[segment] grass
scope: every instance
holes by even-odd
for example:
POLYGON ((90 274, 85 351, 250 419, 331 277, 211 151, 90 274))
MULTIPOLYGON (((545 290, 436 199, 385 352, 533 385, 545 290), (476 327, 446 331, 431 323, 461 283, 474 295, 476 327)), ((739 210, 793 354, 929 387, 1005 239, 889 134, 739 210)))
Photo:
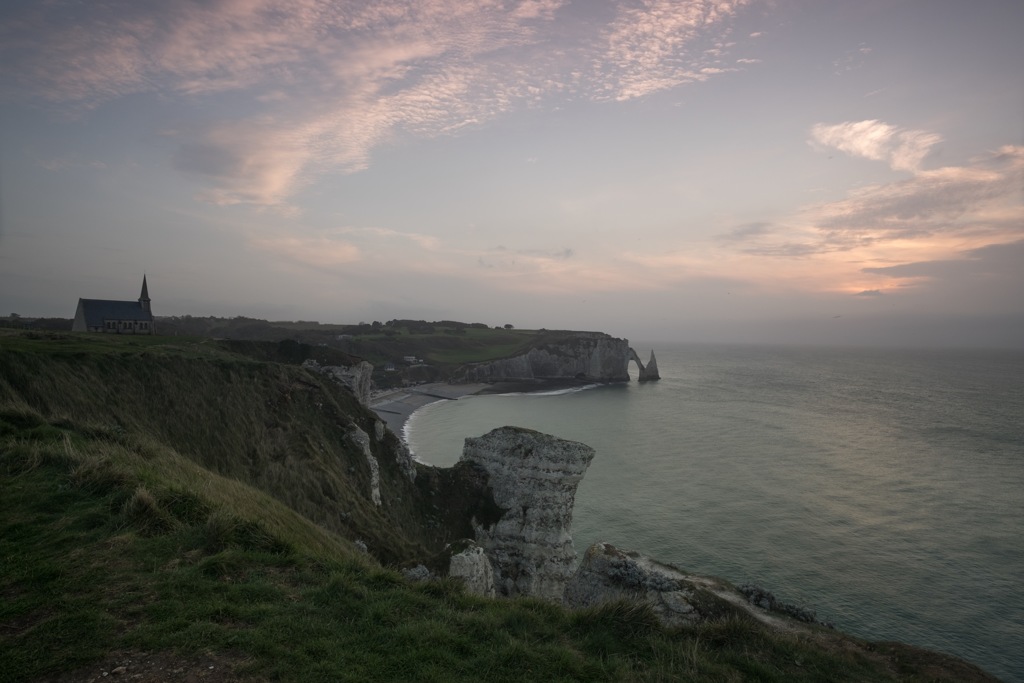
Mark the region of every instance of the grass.
POLYGON ((126 336, 88 333, 54 332, 50 331, 30 332, 0 328, 0 350, 39 353, 47 355, 116 354, 164 353, 202 357, 221 355, 216 346, 196 337, 172 337, 141 335, 126 336))
POLYGON ((738 681, 986 680, 970 666, 896 645, 874 646, 832 632, 778 633, 734 616, 691 629, 664 629, 645 606, 619 602, 575 613, 538 600, 488 600, 470 595, 448 578, 416 584, 353 547, 353 534, 360 534, 381 556, 399 558, 416 544, 409 534, 427 528, 423 487, 442 475, 424 470, 414 487, 389 467, 385 442, 377 444, 386 499, 404 498, 380 510, 365 502, 362 455, 348 452, 343 431, 330 426, 343 419, 369 428, 362 409, 328 386, 294 387, 311 376, 298 369, 154 342, 143 350, 128 341, 69 340, 84 347, 70 352, 60 341, 0 339, 0 548, 0 681, 86 680, 128 661, 127 675, 151 665, 152 680, 167 679, 166 670, 197 677, 214 664, 230 678, 296 681, 393 680, 452 681, 738 681), (351 519, 327 525, 324 509, 351 519))
POLYGON ((390 334, 377 334, 358 336, 346 342, 351 352, 365 357, 376 363, 398 360, 406 356, 413 355, 432 364, 450 368, 467 363, 500 359, 524 352, 536 344, 541 335, 538 331, 474 328, 462 328, 461 332, 455 334, 455 328, 437 327, 433 333, 411 333, 406 330, 389 330, 390 334))
MULTIPOLYGON (((290 680, 469 680, 485 672, 489 680, 522 680, 525 672, 552 680, 609 680, 625 672, 625 662, 586 656, 586 643, 573 641, 587 619, 535 601, 500 602, 472 597, 451 581, 413 584, 359 556, 336 548, 329 553, 294 536, 285 542, 258 521, 244 519, 200 496, 184 501, 175 489, 143 484, 114 463, 126 461, 120 446, 69 438, 5 442, 2 460, 2 552, 6 564, 0 587, 5 599, 0 610, 0 657, 5 663, 0 680, 29 680, 101 661, 109 651, 233 652, 246 662, 238 674, 290 680)), ((619 649, 638 649, 622 639, 619 649)))
MULTIPOLYGON (((135 338, 69 335, 67 340, 27 340, 0 336, 0 421, 36 420, 28 429, 52 430, 51 423, 70 426, 82 433, 101 437, 150 455, 141 466, 153 477, 162 477, 168 449, 235 484, 244 484, 266 492, 318 524, 350 540, 363 539, 384 561, 397 563, 424 554, 423 540, 433 533, 412 483, 404 476, 391 453, 399 445, 394 434, 371 444, 381 466, 381 488, 389 503, 378 508, 370 499, 370 465, 348 436, 355 428, 374 435, 377 417, 360 406, 351 394, 323 377, 291 365, 257 361, 208 344, 185 346, 153 343, 141 354, 135 338)), ((193 474, 187 486, 201 489, 210 485, 204 474, 193 474)))

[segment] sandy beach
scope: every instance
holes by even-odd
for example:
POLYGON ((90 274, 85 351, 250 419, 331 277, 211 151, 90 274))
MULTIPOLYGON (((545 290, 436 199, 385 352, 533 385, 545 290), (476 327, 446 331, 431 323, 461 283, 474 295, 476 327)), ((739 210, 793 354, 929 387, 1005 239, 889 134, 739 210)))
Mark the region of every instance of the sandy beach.
POLYGON ((535 379, 531 378, 488 383, 473 383, 465 384, 431 383, 384 392, 373 397, 370 402, 370 407, 398 436, 403 436, 403 427, 411 414, 419 408, 439 400, 456 400, 462 397, 479 394, 510 393, 526 393, 587 386, 594 382, 572 378, 553 378, 535 379))
POLYGON ((395 434, 402 436, 404 424, 415 410, 439 400, 456 400, 462 397, 479 393, 490 387, 486 384, 464 384, 430 383, 387 392, 374 397, 370 402, 370 406, 395 434))

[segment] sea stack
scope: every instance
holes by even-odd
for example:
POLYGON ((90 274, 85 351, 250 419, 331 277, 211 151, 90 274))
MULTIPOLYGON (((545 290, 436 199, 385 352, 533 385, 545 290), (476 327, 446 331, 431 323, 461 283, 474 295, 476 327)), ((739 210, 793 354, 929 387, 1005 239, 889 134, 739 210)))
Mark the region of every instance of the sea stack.
POLYGON ((637 381, 642 382, 656 380, 660 380, 660 375, 658 370, 657 363, 653 350, 651 352, 650 359, 646 366, 640 359, 639 356, 634 349, 630 348, 629 351, 631 360, 635 362, 638 368, 638 376, 637 381))
POLYGON ((654 352, 652 349, 649 361, 646 366, 641 366, 638 381, 646 381, 659 380, 660 376, 654 352))
POLYGON ((501 427, 479 438, 466 438, 462 460, 474 463, 486 471, 494 501, 503 511, 501 518, 490 527, 472 519, 475 540, 484 550, 493 567, 496 593, 506 596, 528 596, 561 601, 568 580, 574 573, 577 557, 570 532, 576 490, 596 452, 588 446, 523 428, 501 427))

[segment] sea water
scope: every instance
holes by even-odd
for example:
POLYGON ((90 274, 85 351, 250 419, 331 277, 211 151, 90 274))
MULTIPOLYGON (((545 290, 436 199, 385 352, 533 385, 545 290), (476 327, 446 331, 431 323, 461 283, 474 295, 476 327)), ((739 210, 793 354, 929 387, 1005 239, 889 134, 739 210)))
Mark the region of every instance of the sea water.
POLYGON ((807 606, 842 630, 874 640, 897 640, 964 657, 1007 681, 1024 680, 1024 352, 888 350, 676 345, 656 345, 661 380, 546 393, 471 397, 432 404, 416 412, 406 427, 406 437, 418 459, 444 467, 457 461, 465 439, 507 424, 531 428, 591 445, 597 453, 577 493, 573 533, 578 552, 599 540, 642 552, 685 569, 762 586, 782 600, 807 606))

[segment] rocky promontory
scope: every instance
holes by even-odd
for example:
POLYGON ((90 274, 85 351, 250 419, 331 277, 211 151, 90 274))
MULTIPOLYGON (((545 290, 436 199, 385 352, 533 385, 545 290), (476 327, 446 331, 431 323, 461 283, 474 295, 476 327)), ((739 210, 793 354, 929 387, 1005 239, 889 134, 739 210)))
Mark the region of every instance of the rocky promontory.
POLYGON ((477 438, 467 438, 459 466, 479 469, 484 478, 473 487, 492 510, 484 519, 471 515, 470 525, 475 538, 460 541, 451 548, 448 575, 464 579, 468 589, 486 595, 538 597, 578 609, 624 600, 648 605, 662 623, 668 626, 693 626, 729 615, 744 614, 770 627, 790 631, 798 621, 817 623, 812 614, 781 603, 761 588, 739 589, 720 579, 692 574, 636 552, 622 550, 600 541, 589 548, 578 568, 571 530, 575 493, 594 456, 594 450, 584 444, 517 427, 501 427, 477 438))
POLYGON ((576 379, 594 382, 616 382, 629 380, 628 364, 632 357, 628 341, 597 332, 575 332, 512 357, 480 363, 467 364, 456 372, 455 380, 462 382, 496 382, 553 379, 576 379))
POLYGON ((530 596, 560 600, 577 561, 570 531, 576 490, 594 455, 594 450, 583 444, 516 427, 502 427, 477 438, 466 438, 462 461, 479 465, 487 474, 489 488, 494 501, 503 511, 497 523, 488 524, 474 518, 473 527, 477 541, 493 565, 497 593, 507 596, 530 596))
MULTIPOLYGON (((0 591, 9 596, 0 634, 10 680, 94 680, 146 661, 168 662, 202 652, 215 656, 219 680, 233 680, 232 661, 250 678, 327 678, 567 680, 743 679, 752 675, 780 680, 994 680, 961 660, 894 643, 867 642, 826 628, 757 587, 735 587, 603 543, 588 549, 578 571, 571 530, 575 492, 595 453, 583 444, 509 426, 468 441, 461 460, 448 469, 416 462, 400 439, 365 403, 366 370, 354 359, 316 347, 252 342, 219 344, 186 340, 0 333, 0 483, 4 540, 18 562, 0 566, 0 591), (466 595, 460 584, 479 595, 532 596, 547 600, 482 600, 466 595), (155 649, 137 650, 155 633, 164 634, 155 649), (299 366, 314 355, 321 368, 299 366), (128 586, 128 598, 108 586, 128 586)), ((584 351, 610 344, 599 336, 580 346, 584 351)), ((629 346, 617 342, 623 364, 629 346)))
POLYGON ((596 383, 628 382, 630 378, 628 368, 630 361, 635 361, 639 370, 638 380, 643 381, 660 378, 652 351, 651 359, 646 368, 626 339, 616 338, 601 332, 569 332, 547 339, 542 343, 522 353, 507 358, 463 365, 454 373, 453 381, 463 383, 470 382, 534 384, 573 381, 596 383))

